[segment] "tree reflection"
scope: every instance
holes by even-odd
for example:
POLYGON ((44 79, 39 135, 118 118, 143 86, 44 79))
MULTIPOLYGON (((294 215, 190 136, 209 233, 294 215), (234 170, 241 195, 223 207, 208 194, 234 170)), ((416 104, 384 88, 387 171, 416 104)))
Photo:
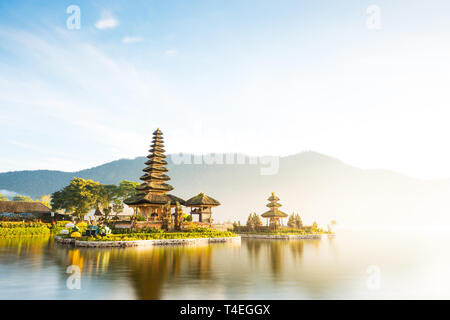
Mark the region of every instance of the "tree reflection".
POLYGON ((60 265, 66 266, 73 265, 78 265, 82 271, 83 276, 102 276, 112 280, 124 275, 129 279, 138 299, 161 299, 164 293, 164 287, 180 277, 194 278, 199 280, 212 278, 212 250, 211 246, 182 246, 143 248, 105 249, 69 248, 59 246, 58 251, 60 251, 55 257, 60 265))
POLYGON ((51 244, 48 235, 43 237, 22 237, 6 238, 0 239, 0 249, 3 254, 6 254, 2 258, 2 264, 13 263, 17 261, 23 261, 26 259, 33 259, 36 265, 40 264, 41 258, 38 258, 44 256, 47 249, 51 244))
POLYGON ((245 246, 248 253, 249 259, 255 266, 257 263, 260 252, 262 246, 262 242, 258 240, 252 239, 248 239, 244 242, 245 244, 245 246))
POLYGON ((290 241, 289 243, 289 247, 291 251, 291 253, 294 259, 297 260, 297 259, 301 260, 304 250, 304 244, 305 244, 303 240, 299 240, 301 241, 290 241))

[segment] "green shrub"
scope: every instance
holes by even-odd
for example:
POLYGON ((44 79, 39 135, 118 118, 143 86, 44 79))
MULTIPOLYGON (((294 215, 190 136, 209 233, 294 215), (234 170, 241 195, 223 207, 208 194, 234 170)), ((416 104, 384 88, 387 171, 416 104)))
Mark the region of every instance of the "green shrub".
POLYGON ((49 224, 40 222, 25 222, 21 221, 23 222, 0 222, 0 228, 31 228, 40 227, 49 226, 49 224))
POLYGON ((140 232, 117 234, 110 234, 106 236, 102 237, 84 237, 80 240, 91 241, 120 241, 143 240, 152 240, 175 239, 204 238, 236 237, 236 234, 228 231, 216 231, 211 229, 205 228, 201 229, 208 229, 203 231, 197 230, 194 232, 149 232, 151 233, 140 232))
POLYGON ((136 215, 136 221, 146 221, 146 218, 144 216, 140 215, 136 215))
POLYGON ((46 227, 15 227, 13 228, 0 228, 0 237, 6 237, 25 236, 39 236, 50 235, 50 229, 46 227))
POLYGON ((57 222, 52 224, 48 223, 38 222, 0 222, 0 237, 24 236, 45 235, 54 234, 58 234, 64 227, 67 222, 57 222))

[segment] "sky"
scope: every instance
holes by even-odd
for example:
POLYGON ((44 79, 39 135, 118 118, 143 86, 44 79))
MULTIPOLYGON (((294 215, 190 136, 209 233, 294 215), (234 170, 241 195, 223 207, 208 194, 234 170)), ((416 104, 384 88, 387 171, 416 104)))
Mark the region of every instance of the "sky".
POLYGON ((241 152, 251 155, 288 155, 311 150, 326 154, 361 168, 383 168, 425 179, 450 178, 450 152, 447 146, 450 97, 448 86, 450 75, 450 2, 442 0, 418 1, 345 0, 341 1, 272 0, 134 1, 0 1, 0 109, 1 143, 0 172, 41 169, 76 171, 119 159, 146 155, 153 131, 159 127, 165 134, 167 153, 241 152), (66 11, 73 4, 80 9, 80 28, 68 28, 68 19, 72 22, 73 11, 66 11))

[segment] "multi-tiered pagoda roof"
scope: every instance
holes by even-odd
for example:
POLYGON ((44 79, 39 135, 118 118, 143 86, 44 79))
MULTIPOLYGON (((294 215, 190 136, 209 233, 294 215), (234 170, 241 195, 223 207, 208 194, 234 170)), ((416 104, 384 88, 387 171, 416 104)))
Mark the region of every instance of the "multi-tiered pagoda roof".
POLYGON ((160 205, 169 203, 174 206, 178 202, 183 205, 185 200, 167 193, 174 189, 171 185, 166 182, 170 180, 170 177, 165 173, 169 170, 165 167, 168 163, 165 159, 166 157, 164 148, 163 133, 159 128, 153 132, 153 140, 149 150, 148 161, 145 162, 146 166, 143 170, 145 174, 139 178, 144 182, 136 188, 138 192, 136 196, 129 198, 124 202, 128 205, 151 204, 160 205))
POLYGON ((266 206, 271 209, 261 215, 264 218, 285 218, 289 215, 279 210, 278 208, 282 206, 282 205, 278 203, 280 199, 272 192, 271 196, 267 199, 269 202, 266 206))

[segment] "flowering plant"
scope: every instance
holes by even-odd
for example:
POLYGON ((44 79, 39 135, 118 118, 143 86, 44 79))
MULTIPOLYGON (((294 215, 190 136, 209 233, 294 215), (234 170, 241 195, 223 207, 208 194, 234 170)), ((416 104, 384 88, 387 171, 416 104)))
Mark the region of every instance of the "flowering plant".
POLYGON ((102 226, 99 230, 99 235, 104 236, 111 234, 111 229, 107 226, 102 226))

